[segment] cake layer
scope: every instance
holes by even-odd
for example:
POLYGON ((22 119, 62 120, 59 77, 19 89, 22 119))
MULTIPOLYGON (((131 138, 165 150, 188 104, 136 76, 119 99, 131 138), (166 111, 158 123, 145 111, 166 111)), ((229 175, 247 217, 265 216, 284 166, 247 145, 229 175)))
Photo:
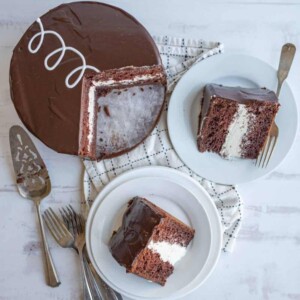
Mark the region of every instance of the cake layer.
POLYGON ((140 143, 146 138, 155 125, 159 117, 165 97, 166 87, 166 80, 164 71, 161 66, 127 67, 119 69, 104 71, 96 74, 86 75, 83 82, 79 150, 79 155, 93 159, 101 159, 115 156, 128 151, 140 143))
POLYGON ((118 263, 126 267, 127 272, 133 273, 146 279, 164 285, 168 276, 172 274, 175 265, 186 253, 187 247, 193 238, 195 231, 191 228, 144 198, 136 197, 129 202, 128 208, 123 217, 122 226, 115 232, 114 232, 109 245, 111 253, 118 263))
POLYGON ((268 135, 269 130, 279 108, 278 100, 274 92, 264 88, 256 89, 249 89, 238 87, 225 87, 214 84, 209 84, 205 87, 202 102, 202 106, 199 121, 199 127, 197 140, 199 152, 203 152, 208 151, 217 153, 226 158, 234 158, 232 157, 254 159, 258 157, 259 153, 263 146, 268 135))
POLYGON ((139 276, 156 283, 163 285, 165 285, 168 277, 173 273, 174 269, 174 265, 167 261, 162 260, 161 255, 157 252, 153 251, 147 247, 141 251, 136 259, 134 264, 131 270, 131 272, 139 276))

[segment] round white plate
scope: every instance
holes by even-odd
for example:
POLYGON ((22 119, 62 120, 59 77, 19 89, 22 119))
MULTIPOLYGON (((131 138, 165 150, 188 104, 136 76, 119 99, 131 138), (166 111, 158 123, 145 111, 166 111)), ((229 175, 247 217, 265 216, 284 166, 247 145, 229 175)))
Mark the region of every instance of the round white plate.
POLYGON ((118 177, 109 184, 99 195, 92 206, 87 223, 87 247, 92 263, 101 277, 114 289, 126 296, 135 299, 173 299, 182 297, 196 288, 206 279, 214 267, 218 259, 221 247, 221 227, 216 208, 206 191, 194 180, 182 173, 168 168, 160 167, 148 167, 128 172, 118 177), (169 278, 166 285, 162 287, 131 274, 126 274, 125 269, 116 262, 111 255, 107 245, 113 230, 119 227, 127 202, 136 195, 145 197, 188 224, 194 227, 196 231, 195 237, 189 248, 186 256, 176 264, 174 272, 169 278))
POLYGON ((168 110, 168 125, 170 137, 175 150, 186 165, 199 175, 217 183, 228 184, 237 184, 251 181, 264 176, 274 170, 283 160, 291 148, 296 136, 298 121, 297 108, 295 100, 291 90, 287 82, 283 85, 280 96, 280 102, 281 106, 276 117, 276 122, 280 132, 278 140, 272 156, 267 168, 259 168, 254 165, 254 160, 239 159, 230 161, 222 158, 218 155, 213 153, 200 153, 197 148, 196 139, 198 127, 198 119, 200 111, 200 95, 205 85, 209 83, 214 83, 232 86, 255 87, 253 88, 264 87, 272 90, 276 90, 277 84, 277 79, 276 70, 266 63, 254 57, 243 55, 225 54, 212 57, 192 67, 182 78, 178 83, 172 94, 168 110))

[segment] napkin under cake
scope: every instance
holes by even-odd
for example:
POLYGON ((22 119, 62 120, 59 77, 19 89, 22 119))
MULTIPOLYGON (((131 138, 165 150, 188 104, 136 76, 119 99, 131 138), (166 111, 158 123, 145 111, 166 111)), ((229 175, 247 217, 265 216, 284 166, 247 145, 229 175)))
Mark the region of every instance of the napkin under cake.
POLYGON ((109 244, 110 250, 113 256, 119 264, 125 267, 127 272, 132 273, 154 282, 164 285, 167 279, 173 272, 175 263, 179 261, 186 253, 187 247, 193 238, 195 233, 193 229, 144 198, 134 197, 128 204, 128 208, 124 214, 121 227, 113 233, 109 244))
POLYGON ((201 112, 199 118, 199 127, 197 140, 199 152, 203 152, 208 151, 217 153, 226 158, 232 157, 253 159, 257 158, 266 140, 273 121, 279 108, 278 100, 274 92, 265 88, 253 88, 227 87, 215 84, 207 84, 204 89, 201 112))

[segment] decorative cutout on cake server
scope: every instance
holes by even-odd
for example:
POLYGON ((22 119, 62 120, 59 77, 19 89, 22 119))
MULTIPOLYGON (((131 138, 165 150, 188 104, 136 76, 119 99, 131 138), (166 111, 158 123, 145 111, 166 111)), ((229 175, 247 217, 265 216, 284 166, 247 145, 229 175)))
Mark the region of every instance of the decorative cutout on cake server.
POLYGON ((37 53, 41 47, 43 43, 45 35, 50 34, 48 35, 53 35, 57 37, 61 44, 60 48, 56 49, 47 55, 44 60, 44 65, 47 70, 50 71, 54 70, 61 62, 64 57, 66 51, 71 51, 76 54, 81 58, 82 65, 77 67, 69 73, 65 79, 65 83, 68 88, 74 88, 81 80, 83 76, 85 71, 88 69, 92 70, 96 72, 100 72, 96 67, 86 64, 86 60, 82 53, 78 50, 72 47, 66 45, 61 35, 55 31, 51 30, 44 30, 44 28, 41 20, 38 17, 37 22, 40 28, 40 32, 33 35, 29 42, 28 47, 29 52, 33 54, 37 53), (60 54, 58 58, 55 63, 51 66, 49 65, 49 61, 52 57, 60 52, 60 54), (80 72, 76 80, 72 84, 70 81, 71 77, 78 72, 80 72), (35 48, 33 48, 32 44, 39 37, 39 42, 35 48))

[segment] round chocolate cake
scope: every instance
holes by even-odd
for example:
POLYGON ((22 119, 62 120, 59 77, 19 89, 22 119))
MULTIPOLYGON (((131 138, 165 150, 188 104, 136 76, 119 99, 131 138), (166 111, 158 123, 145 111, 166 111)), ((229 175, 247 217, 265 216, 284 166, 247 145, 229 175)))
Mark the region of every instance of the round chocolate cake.
POLYGON ((129 66, 149 66, 161 64, 159 53, 151 37, 144 27, 134 18, 119 8, 96 2, 76 2, 61 5, 51 10, 36 21, 30 26, 14 49, 10 69, 11 96, 20 118, 29 130, 52 149, 62 153, 78 154, 78 144, 81 98, 81 84, 83 76, 86 71, 99 71, 129 66))

